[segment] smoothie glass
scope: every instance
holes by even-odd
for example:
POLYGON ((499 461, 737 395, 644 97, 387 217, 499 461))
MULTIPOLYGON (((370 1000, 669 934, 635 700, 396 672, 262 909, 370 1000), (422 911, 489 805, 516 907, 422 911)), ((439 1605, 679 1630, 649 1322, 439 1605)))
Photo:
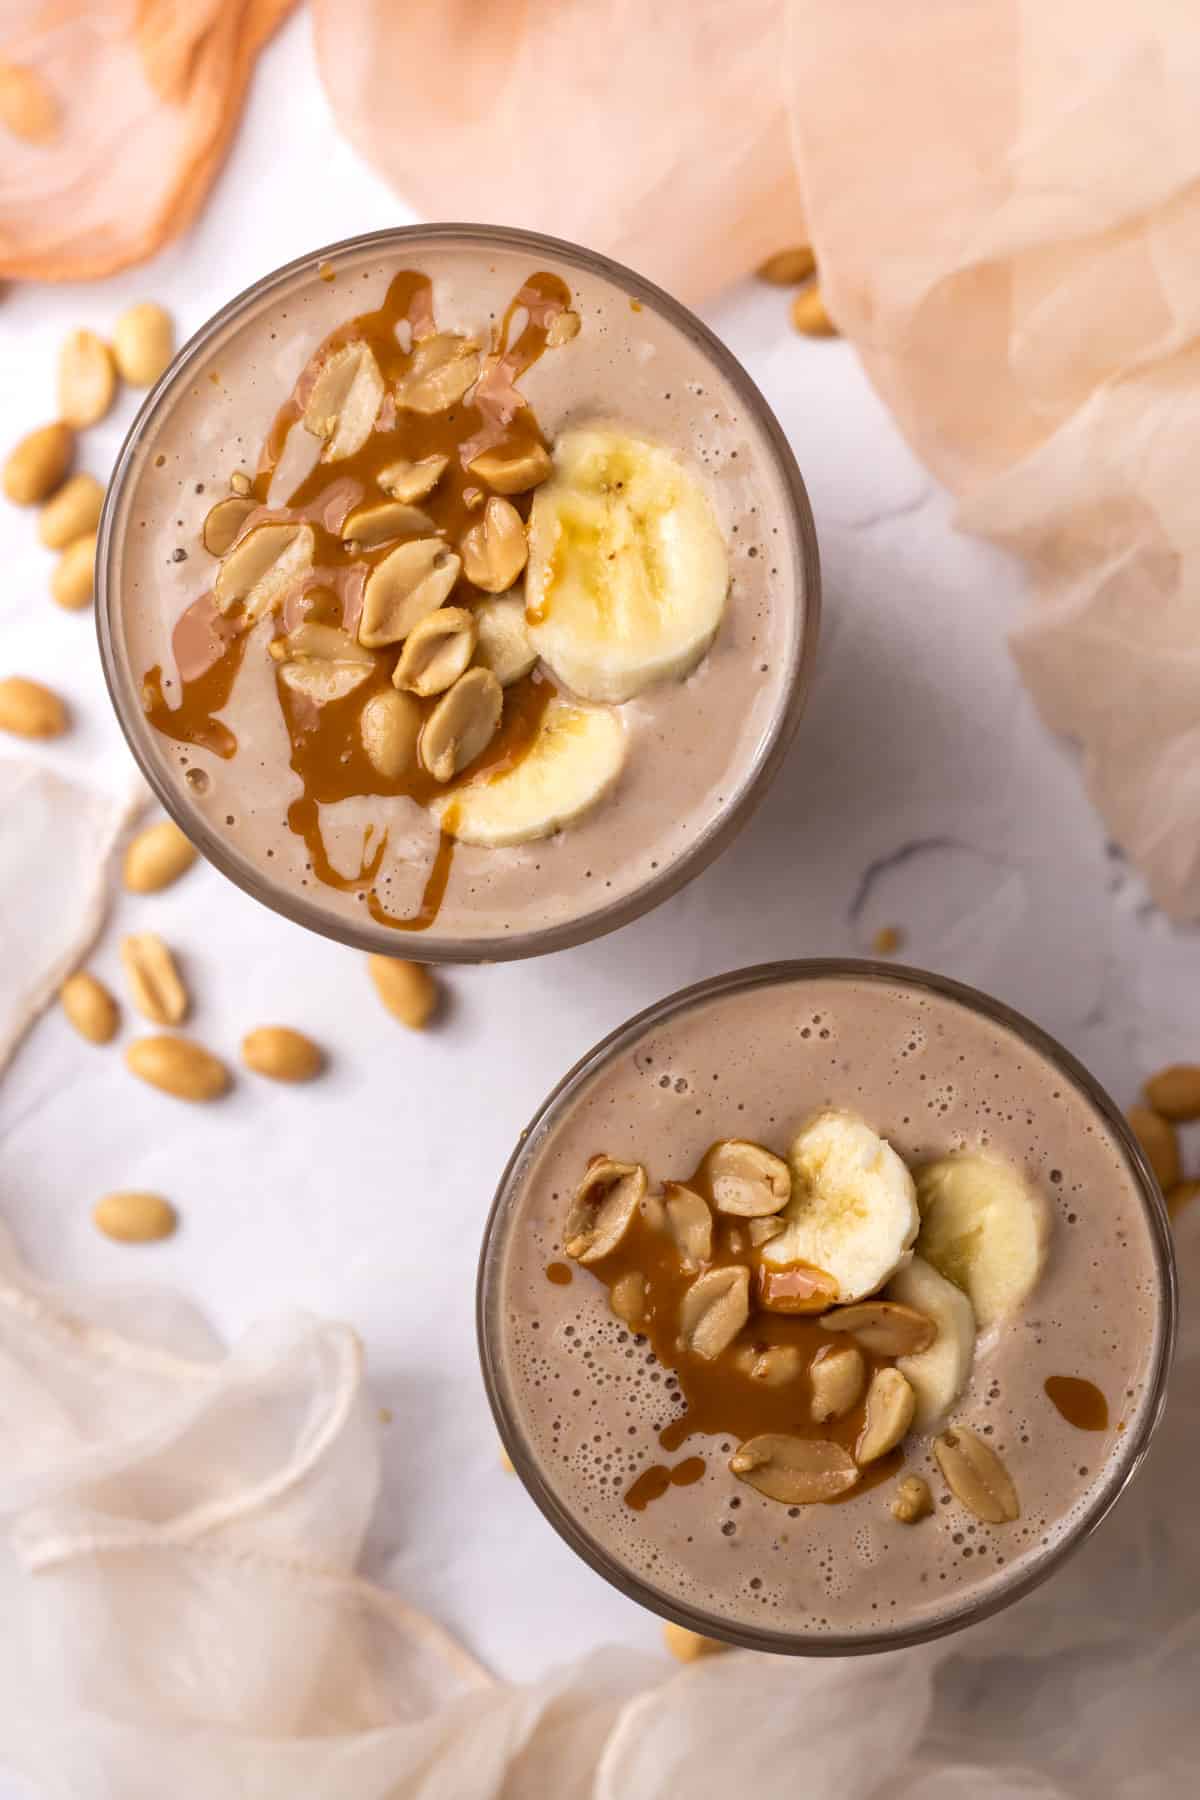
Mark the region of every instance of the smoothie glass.
MULTIPOLYGON (((1012 1603, 1052 1574, 1099 1526, 1139 1468, 1162 1411, 1175 1331, 1176 1285, 1164 1200, 1118 1108, 1080 1064, 1038 1027, 992 998, 937 976, 881 963, 829 960, 771 964, 716 977, 660 1001, 607 1036, 562 1079, 522 1135, 501 1180, 488 1221, 478 1274, 477 1321, 483 1376, 498 1429, 517 1473, 552 1526, 581 1557, 625 1595, 697 1632, 761 1651, 840 1656, 914 1644, 959 1629, 1012 1603), (655 1433, 630 1398, 646 1343, 611 1319, 604 1290, 585 1269, 560 1263, 563 1212, 591 1152, 646 1162, 652 1176, 683 1179, 706 1143, 732 1130, 767 1143, 767 1120, 777 1120, 776 1152, 797 1124, 787 1109, 845 1103, 873 1019, 886 1046, 894 1013, 902 1097, 878 1095, 877 1126, 904 1152, 945 1153, 939 1107, 964 1122, 935 1071, 950 1068, 969 1113, 1022 1082, 1035 1089, 1056 1212, 1048 1262, 1011 1340, 977 1356, 968 1412, 1013 1445, 1017 1486, 1028 1483, 1024 1523, 988 1532, 940 1513, 914 1526, 892 1523, 882 1488, 827 1506, 784 1507, 758 1499, 724 1472, 731 1443, 675 1439, 677 1457, 699 1449, 709 1464, 703 1482, 667 1491, 637 1514, 622 1509, 636 1454, 656 1462, 655 1433), (1069 1351, 1087 1368, 1111 1355, 1113 1427, 1103 1440, 1058 1420, 1040 1387, 1046 1373, 1078 1374, 1069 1351), (737 1111, 707 1113, 702 1091, 732 1057, 737 1111), (855 1601, 819 1598, 835 1535, 855 1601), (763 1574, 795 1589, 766 1610, 763 1574), (1113 1268, 1092 1273, 1102 1248, 1112 1246, 1113 1268)), ((1025 1130, 1023 1114, 1007 1103, 995 1136, 1025 1130)))
MULTIPOLYGON (((744 824, 783 761, 799 721, 815 657, 820 601, 816 538, 804 485, 782 432, 758 390, 725 346, 678 302, 629 270, 584 249, 533 234, 494 227, 442 224, 379 232, 316 251, 265 277, 232 301, 191 339, 143 405, 118 459, 99 533, 97 614, 103 667, 116 712, 136 760, 163 805, 209 861, 247 892, 295 922, 364 950, 436 961, 473 961, 527 957, 588 940, 630 921, 674 893, 708 864, 744 824), (664 400, 692 407, 698 419, 718 399, 744 432, 743 456, 762 472, 762 492, 772 531, 771 667, 758 674, 761 716, 713 796, 677 849, 623 884, 617 862, 584 883, 567 874, 544 916, 522 917, 516 874, 505 895, 444 909, 429 929, 398 931, 378 922, 349 895, 282 871, 286 845, 266 861, 247 825, 244 840, 231 830, 238 807, 203 803, 195 786, 210 779, 145 719, 141 686, 148 658, 135 643, 137 608, 160 604, 168 622, 208 580, 196 538, 220 471, 254 461, 270 420, 326 329, 369 303, 367 282, 400 267, 447 269, 467 294, 472 266, 488 281, 509 265, 517 274, 542 268, 561 274, 575 293, 615 296, 649 347, 628 378, 646 388, 646 368, 674 358, 692 381, 672 384, 664 400), (220 446, 197 451, 194 469, 179 447, 201 442, 210 427, 220 446), (131 596, 156 587, 168 598, 146 603, 131 596)), ((481 857, 512 857, 513 852, 462 852, 463 869, 487 871, 481 857)), ((251 743, 242 768, 267 763, 270 754, 251 743)), ((594 398, 621 417, 620 388, 594 398)), ((279 814, 285 810, 286 756, 279 765, 279 814)), ((529 882, 551 879, 531 854, 529 882)), ((668 813, 672 796, 662 791, 655 798, 668 813)), ((736 584, 724 631, 738 602, 736 584)), ((651 762, 638 776, 647 787, 651 762)))

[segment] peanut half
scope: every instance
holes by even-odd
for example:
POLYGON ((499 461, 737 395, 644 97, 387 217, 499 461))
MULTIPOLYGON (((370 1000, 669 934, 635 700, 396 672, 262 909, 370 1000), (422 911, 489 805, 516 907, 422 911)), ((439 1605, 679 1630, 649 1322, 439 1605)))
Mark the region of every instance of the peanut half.
POLYGON ((424 498, 435 488, 448 465, 448 458, 444 455, 437 454, 426 456, 416 461, 398 461, 380 470, 377 478, 378 484, 392 499, 407 503, 412 503, 424 498))
POLYGON ((64 550, 51 576, 51 592, 54 600, 62 609, 71 611, 80 610, 91 604, 93 595, 97 533, 93 531, 78 538, 64 550))
POLYGON ((477 628, 472 612, 462 607, 441 607, 419 622, 406 639, 393 674, 394 686, 427 698, 445 692, 466 672, 477 644, 477 628))
POLYGON ((421 620, 442 606, 457 581, 462 567, 460 558, 438 537, 429 537, 405 541, 375 564, 365 582, 358 634, 360 644, 372 648, 383 648, 403 640, 421 620))
POLYGON ((67 423, 57 422, 37 429, 25 436, 10 453, 4 464, 1 478, 5 495, 17 505, 32 505, 41 503, 58 488, 66 476, 75 452, 75 433, 67 423))
POLYGON ((429 415, 446 410, 459 402, 478 377, 480 362, 478 348, 470 339, 448 333, 438 333, 422 339, 413 350, 408 370, 396 386, 396 403, 403 409, 429 415))
POLYGON ((134 1191, 119 1191, 103 1197, 93 1208, 93 1220, 98 1229, 107 1236, 119 1242, 136 1243, 159 1241, 171 1235, 178 1226, 177 1210, 164 1197, 153 1193, 134 1191))
POLYGON ((394 781, 417 765, 417 745, 422 723, 421 709, 411 694, 391 691, 372 696, 363 707, 359 723, 360 734, 365 752, 376 770, 385 780, 394 781))
POLYGON ((499 726, 503 703, 503 691, 495 676, 488 670, 476 667, 468 670, 440 698, 422 727, 418 747, 421 764, 438 782, 447 782, 477 759, 490 744, 499 726))
POLYGON ((116 371, 111 350, 93 331, 81 329, 70 334, 60 348, 57 377, 57 391, 60 417, 69 425, 78 429, 89 427, 103 418, 112 406, 116 390, 116 371))
POLYGON ((679 1316, 682 1343, 691 1353, 707 1360, 715 1360, 733 1341, 747 1321, 749 1314, 749 1270, 739 1264, 705 1271, 694 1280, 682 1299, 679 1316))
POLYGON ((42 544, 51 549, 65 549, 79 538, 95 533, 101 514, 105 490, 98 480, 90 474, 82 473, 69 478, 41 508, 38 520, 38 534, 42 544))
POLYGON ((814 1504, 836 1499, 856 1484, 860 1473, 850 1454, 834 1442, 798 1438, 785 1434, 766 1433, 744 1442, 730 1460, 730 1471, 769 1498, 788 1504, 814 1504))
POLYGON ((189 996, 170 949, 156 933, 143 932, 126 936, 121 942, 120 953, 134 1006, 141 1015, 152 1023, 160 1025, 177 1025, 186 1018, 190 1006, 189 996))
POLYGON ((243 1038, 241 1048, 243 1061, 250 1070, 271 1079, 289 1083, 307 1082, 320 1074, 325 1064, 324 1053, 314 1041, 294 1029, 278 1026, 265 1026, 252 1031, 243 1038))
POLYGON ((125 1061, 130 1071, 145 1082, 178 1099, 199 1103, 215 1100, 226 1092, 230 1084, 229 1072, 221 1061, 201 1046, 185 1038, 165 1034, 136 1040, 126 1048, 125 1061))
POLYGON ((174 327, 170 314, 155 302, 141 302, 126 310, 117 320, 113 335, 113 352, 118 370, 123 380, 135 387, 151 387, 168 367, 174 353, 174 327))
POLYGON ((865 1364, 860 1350, 853 1344, 826 1347, 818 1352, 810 1367, 810 1378, 812 1393, 811 1414, 816 1423, 842 1417, 856 1405, 862 1393, 865 1377, 865 1364))
POLYGON ((50 689, 28 678, 13 676, 0 681, 0 730, 31 739, 47 739, 61 735, 68 729, 69 717, 65 703, 50 689))
POLYGON ((748 1218, 776 1214, 787 1204, 791 1196, 792 1181, 789 1166, 779 1158, 753 1142, 735 1139, 724 1141, 714 1147, 706 1159, 706 1171, 717 1212, 748 1218))
POLYGON ((88 972, 80 971, 69 976, 59 989, 59 1000, 67 1019, 77 1032, 88 1041, 95 1044, 109 1043, 118 1031, 119 1009, 111 992, 98 978, 88 972))
POLYGON ((425 965, 390 957, 374 954, 367 957, 368 968, 380 998, 389 1012, 410 1029, 419 1030, 428 1024, 436 1011, 439 1000, 438 988, 432 973, 425 965))
POLYGON ((915 1393, 907 1380, 897 1368, 886 1367, 876 1370, 867 1392, 865 1422, 855 1449, 855 1459, 861 1467, 878 1459, 896 1446, 906 1434, 911 1426, 915 1411, 915 1393))
POLYGON ((629 1228, 647 1191, 647 1176, 643 1165, 623 1163, 602 1155, 593 1158, 574 1197, 564 1226, 563 1245, 567 1255, 585 1264, 599 1260, 616 1248, 629 1228))
POLYGON ((898 1302, 882 1301, 864 1301, 831 1310, 821 1317, 819 1323, 826 1331, 850 1333, 863 1348, 876 1355, 889 1357, 915 1354, 929 1347, 935 1340, 937 1329, 933 1321, 915 1309, 898 1302))
POLYGON ((236 542, 247 520, 258 507, 256 499, 247 495, 232 494, 216 502, 206 515, 202 528, 202 541, 206 550, 215 557, 224 557, 236 542))
POLYGON ((163 820, 138 832, 126 848, 123 869, 124 885, 128 891, 142 894, 160 891, 182 876, 196 859, 196 850, 178 826, 171 820, 163 820))
POLYGON ((497 450, 487 451, 476 457, 468 466, 470 472, 489 486, 495 493, 506 496, 528 491, 546 480, 552 469, 551 459, 543 446, 536 442, 513 454, 506 456, 497 450))
POLYGON ((1000 1458, 977 1434, 963 1426, 957 1426, 936 1439, 933 1446, 934 1456, 949 1487, 957 1499, 978 1518, 989 1523, 1011 1522, 1020 1516, 1019 1499, 1013 1482, 1000 1458))
POLYGON ((487 501, 483 518, 466 532, 461 542, 462 564, 467 580, 485 592, 497 595, 510 589, 527 563, 528 547, 523 521, 509 500, 495 496, 487 501))

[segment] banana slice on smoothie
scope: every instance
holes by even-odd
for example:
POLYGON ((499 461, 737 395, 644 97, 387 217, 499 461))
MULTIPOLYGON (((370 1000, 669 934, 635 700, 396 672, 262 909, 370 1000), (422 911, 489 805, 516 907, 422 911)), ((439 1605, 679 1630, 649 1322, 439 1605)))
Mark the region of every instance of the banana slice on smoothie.
POLYGON ((1044 1264, 1050 1232, 1050 1213, 1044 1200, 1014 1165, 980 1152, 964 1152, 948 1156, 917 1171, 917 1192, 922 1221, 918 1243, 921 1256, 969 1297, 981 1330, 1015 1311, 1033 1290, 1044 1264))
POLYGON ((803 1262, 827 1273, 837 1284, 837 1299, 842 1305, 875 1293, 908 1259, 920 1225, 914 1183, 905 1164, 890 1145, 854 1114, 829 1108, 813 1118, 792 1143, 789 1158, 793 1179, 793 1196, 781 1215, 785 1229, 762 1248, 762 1263, 771 1267, 803 1262))
POLYGON ((626 702, 655 682, 685 677, 706 653, 721 622, 730 581, 727 551, 710 502, 698 479, 667 448, 610 426, 566 430, 554 443, 554 473, 535 493, 529 523, 529 553, 525 593, 530 637, 535 650, 574 692, 589 701, 626 702))
POLYGON ((931 1320, 936 1328, 936 1338, 925 1350, 898 1358, 896 1366, 910 1384, 916 1399, 914 1426, 921 1431, 930 1431, 960 1396, 970 1376, 975 1351, 976 1321, 973 1307, 965 1294, 918 1254, 894 1275, 887 1289, 887 1298, 912 1308, 931 1320))
POLYGON ((625 759, 626 739, 621 719, 609 709, 574 704, 557 698, 550 701, 534 741, 522 759, 506 773, 435 799, 430 808, 444 832, 460 841, 489 848, 521 844, 550 836, 596 804, 617 780, 625 759))

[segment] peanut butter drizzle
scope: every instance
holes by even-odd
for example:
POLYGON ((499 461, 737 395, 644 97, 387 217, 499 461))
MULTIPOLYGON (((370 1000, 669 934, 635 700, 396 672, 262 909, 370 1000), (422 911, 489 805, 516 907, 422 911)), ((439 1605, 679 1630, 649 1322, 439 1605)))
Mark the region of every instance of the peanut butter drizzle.
MULTIPOLYGON (((413 346, 436 330, 431 280, 416 270, 395 275, 381 306, 336 326, 316 351, 268 431, 251 489, 262 511, 247 522, 252 526, 270 519, 308 521, 316 538, 313 567, 285 602, 281 623, 287 632, 309 619, 356 632, 366 575, 401 539, 365 551, 342 539, 341 527, 352 506, 387 497, 377 478, 391 463, 442 454, 448 465, 433 491, 417 504, 454 547, 480 514, 467 495, 482 497, 485 487, 468 464, 487 450, 515 457, 544 442, 536 417, 514 385, 545 351, 549 326, 571 303, 570 289, 555 275, 536 272, 522 285, 503 316, 470 401, 431 416, 398 409, 393 392, 412 364, 413 346), (374 430, 358 453, 331 464, 318 460, 283 503, 268 504, 271 483, 293 428, 299 426, 320 365, 331 352, 358 340, 370 346, 388 389, 374 430)), ((372 674, 343 698, 318 707, 277 679, 277 691, 291 746, 290 765, 303 782, 303 794, 288 807, 288 827, 304 840, 315 878, 341 891, 361 892, 373 919, 396 929, 425 930, 435 921, 448 883, 455 839, 444 829, 416 912, 404 918, 388 912, 374 886, 388 839, 368 831, 357 873, 343 877, 331 864, 321 831, 320 806, 359 796, 405 796, 424 806, 459 787, 493 778, 517 766, 535 738, 555 685, 536 671, 506 690, 501 726, 490 747, 451 784, 437 783, 417 765, 392 782, 380 776, 363 749, 358 721, 368 699, 388 689, 400 646, 375 652, 372 674)), ((237 753, 236 737, 214 716, 228 701, 250 634, 241 618, 218 614, 209 594, 193 604, 179 621, 173 640, 182 686, 179 706, 167 706, 157 664, 142 681, 146 716, 167 737, 202 746, 229 760, 237 753)), ((463 575, 445 604, 468 605, 484 597, 463 575)), ((527 517, 531 497, 518 494, 511 502, 527 517)), ((425 716, 437 701, 419 701, 425 716)))
MULTIPOLYGON (((848 1340, 821 1329, 815 1314, 756 1310, 764 1267, 760 1250, 749 1246, 745 1222, 714 1213, 712 1255, 704 1270, 740 1264, 751 1271, 751 1317, 734 1342, 713 1361, 694 1354, 679 1344, 680 1301, 700 1271, 684 1269, 673 1239, 638 1214, 614 1252, 586 1267, 609 1291, 622 1276, 636 1272, 645 1279, 645 1318, 638 1336, 646 1338, 659 1364, 675 1375, 685 1406, 657 1435, 662 1448, 673 1452, 693 1433, 725 1437, 735 1444, 768 1432, 836 1442, 852 1454, 865 1420, 865 1390, 874 1371, 895 1361, 864 1350, 864 1396, 844 1418, 816 1423, 811 1416, 812 1389, 809 1371, 818 1354, 848 1340), (774 1388, 738 1370, 737 1357, 749 1347, 757 1354, 773 1346, 793 1346, 799 1351, 804 1369, 799 1378, 774 1388)), ((862 1469, 858 1483, 835 1503, 853 1498, 894 1475, 904 1459, 899 1448, 862 1469)), ((624 1498, 636 1511, 668 1490, 648 1468, 636 1480, 624 1498)), ((711 1200, 704 1162, 684 1184, 711 1200)), ((816 1278, 823 1273, 797 1264, 816 1278)))
POLYGON ((1109 1407, 1103 1392, 1094 1384, 1083 1378, 1064 1376, 1052 1376, 1045 1380, 1044 1391, 1062 1417, 1070 1424, 1078 1429, 1089 1431, 1104 1431, 1109 1425, 1109 1407))
POLYGON ((660 1498, 673 1486, 691 1486, 703 1476, 706 1466, 703 1458, 692 1456, 671 1467, 653 1464, 638 1476, 625 1495, 626 1502, 634 1511, 643 1511, 650 1502, 660 1498))
POLYGON ((560 1261, 553 1261, 546 1265, 545 1273, 548 1280, 552 1285, 561 1286, 569 1285, 573 1278, 571 1269, 569 1265, 560 1261))

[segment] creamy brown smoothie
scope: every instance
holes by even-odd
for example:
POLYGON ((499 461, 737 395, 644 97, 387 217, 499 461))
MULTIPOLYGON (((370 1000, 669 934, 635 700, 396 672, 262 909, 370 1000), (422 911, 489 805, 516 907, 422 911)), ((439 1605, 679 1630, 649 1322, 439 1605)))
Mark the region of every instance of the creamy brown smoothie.
POLYGON ((1140 1457, 1160 1406, 1173 1324, 1173 1277, 1162 1209, 1114 1111, 1047 1039, 969 992, 889 972, 797 967, 719 980, 582 1068, 531 1129, 508 1174, 489 1228, 481 1276, 481 1338, 488 1385, 513 1460, 556 1527, 603 1571, 652 1607, 770 1649, 853 1649, 948 1628, 1015 1598, 1106 1510, 1140 1457))
POLYGON ((434 229, 363 240, 273 278, 203 334, 131 441, 103 546, 110 682, 134 749, 171 809, 235 878, 308 923, 398 953, 504 955, 506 942, 565 941, 605 928, 640 891, 663 893, 703 861, 777 760, 794 724, 816 623, 815 552, 802 488, 774 421, 737 367, 683 312, 625 273, 544 240, 434 229))

